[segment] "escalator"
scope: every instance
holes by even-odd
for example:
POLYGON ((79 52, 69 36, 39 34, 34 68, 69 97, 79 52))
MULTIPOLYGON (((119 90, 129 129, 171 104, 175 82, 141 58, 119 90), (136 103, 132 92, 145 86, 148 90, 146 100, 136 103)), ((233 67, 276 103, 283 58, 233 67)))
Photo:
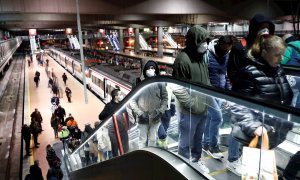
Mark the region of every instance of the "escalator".
MULTIPOLYGON (((228 115, 229 109, 235 106, 242 106, 257 112, 262 112, 263 116, 270 116, 279 118, 283 121, 288 120, 293 123, 300 124, 300 114, 299 109, 292 107, 288 107, 277 104, 272 104, 266 101, 261 101, 223 90, 201 85, 190 83, 186 81, 178 80, 171 77, 156 77, 145 80, 138 86, 130 92, 114 111, 115 113, 107 119, 102 121, 99 127, 91 134, 77 147, 71 151, 69 146, 65 145, 66 153, 64 157, 69 173, 70 179, 169 179, 228 179, 233 180, 241 178, 226 169, 226 162, 228 154, 228 145, 225 140, 231 128, 230 119, 228 115), (179 147, 185 142, 181 139, 180 134, 179 114, 178 112, 171 118, 170 125, 167 131, 167 147, 162 147, 157 144, 151 144, 148 140, 148 147, 143 145, 140 141, 141 130, 138 123, 135 120, 135 115, 129 107, 131 102, 146 92, 150 90, 152 86, 158 86, 158 84, 168 85, 174 92, 179 90, 183 90, 187 92, 186 96, 197 95, 193 97, 201 97, 205 99, 216 98, 226 104, 226 108, 221 108, 223 119, 223 123, 220 128, 220 132, 226 132, 220 135, 220 148, 226 158, 218 160, 214 159, 206 153, 202 152, 202 160, 211 172, 206 173, 200 169, 197 163, 192 161, 179 151, 179 147), (112 126, 117 140, 117 147, 119 155, 112 158, 108 155, 107 151, 100 150, 97 155, 91 158, 90 152, 85 156, 88 147, 98 146, 105 129, 110 129, 112 126), (124 130, 128 138, 126 142, 123 138, 124 130)), ((288 159, 287 154, 284 154, 280 152, 276 154, 276 164, 280 176, 280 170, 284 168, 287 162, 282 162, 282 159, 288 159)), ((296 145, 294 148, 300 148, 300 143, 298 139, 288 138, 282 143, 291 142, 296 145)), ((289 133, 297 133, 300 129, 292 129, 289 133)), ((209 101, 201 101, 202 104, 209 106, 209 101)), ((274 150, 276 151, 280 148, 287 150, 283 145, 274 150)))
POLYGON ((113 48, 113 50, 118 51, 120 50, 119 45, 119 43, 116 36, 112 35, 106 35, 106 36, 108 39, 110 43, 113 48))
POLYGON ((172 48, 178 48, 178 45, 177 44, 173 39, 169 33, 165 32, 163 32, 163 37, 166 38, 167 42, 171 45, 172 48))

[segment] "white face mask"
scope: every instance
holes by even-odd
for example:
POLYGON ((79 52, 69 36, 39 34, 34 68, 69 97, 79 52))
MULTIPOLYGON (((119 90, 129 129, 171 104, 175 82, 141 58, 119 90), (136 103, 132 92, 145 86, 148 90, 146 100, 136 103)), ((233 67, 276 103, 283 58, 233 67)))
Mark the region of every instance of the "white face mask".
POLYGON ((257 36, 264 35, 268 35, 269 33, 269 29, 268 28, 264 28, 260 30, 259 30, 257 34, 257 36))
POLYGON ((151 77, 155 76, 155 70, 153 69, 150 69, 146 70, 146 73, 147 77, 151 77))
POLYGON ((201 43, 198 47, 197 51, 198 53, 203 54, 207 51, 208 47, 208 46, 207 42, 202 42, 204 43, 201 43))

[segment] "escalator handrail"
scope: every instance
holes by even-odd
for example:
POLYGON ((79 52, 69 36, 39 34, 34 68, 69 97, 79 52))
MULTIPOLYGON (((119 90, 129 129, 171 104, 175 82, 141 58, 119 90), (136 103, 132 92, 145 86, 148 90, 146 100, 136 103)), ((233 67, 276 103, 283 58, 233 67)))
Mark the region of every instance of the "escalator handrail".
POLYGON ((235 103, 240 104, 246 107, 252 107, 256 109, 264 109, 265 114, 271 114, 283 119, 288 119, 294 122, 300 123, 300 112, 298 108, 276 104, 273 102, 269 102, 265 100, 264 101, 257 99, 253 99, 253 97, 242 95, 238 93, 231 91, 220 89, 206 85, 193 83, 186 80, 181 79, 177 79, 173 77, 169 76, 159 76, 155 77, 146 79, 139 84, 133 89, 130 92, 123 100, 123 101, 119 103, 113 111, 114 113, 110 115, 100 123, 100 125, 96 128, 94 130, 71 154, 71 155, 78 151, 82 146, 84 144, 96 133, 98 129, 102 128, 103 124, 111 118, 115 112, 117 112, 140 90, 145 86, 152 83, 163 82, 179 84, 180 85, 191 88, 205 94, 216 97, 216 98, 227 99, 235 103))

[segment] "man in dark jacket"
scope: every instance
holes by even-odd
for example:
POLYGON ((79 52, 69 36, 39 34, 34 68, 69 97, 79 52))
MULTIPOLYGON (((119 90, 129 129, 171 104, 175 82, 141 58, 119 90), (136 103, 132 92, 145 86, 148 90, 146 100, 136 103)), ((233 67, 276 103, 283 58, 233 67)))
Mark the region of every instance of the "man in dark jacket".
MULTIPOLYGON (((114 113, 115 109, 123 98, 123 96, 120 90, 116 89, 111 92, 112 100, 108 103, 106 104, 103 110, 99 115, 99 120, 104 120, 114 113)), ((125 121, 123 117, 124 112, 126 116, 126 111, 122 111, 117 114, 117 119, 118 127, 122 144, 124 154, 125 153, 127 153, 129 149, 129 142, 127 130, 125 121)), ((119 155, 118 150, 119 149, 118 142, 114 125, 112 121, 108 124, 109 138, 110 136, 113 157, 115 157, 119 155)))
POLYGON ((34 165, 31 165, 30 168, 30 173, 31 179, 36 180, 43 180, 42 172, 40 167, 39 166, 39 162, 40 161, 36 160, 34 161, 34 165))
POLYGON ((23 139, 24 139, 25 143, 26 156, 31 156, 30 151, 30 146, 31 132, 29 126, 26 124, 25 123, 22 127, 21 131, 23 139))
MULTIPOLYGON (((182 87, 173 88, 173 94, 176 96, 178 104, 176 107, 179 107, 178 114, 180 125, 180 133, 181 133, 179 141, 179 154, 187 158, 190 158, 190 153, 192 161, 198 164, 203 171, 209 173, 209 169, 205 165, 203 161, 199 161, 201 157, 202 149, 202 140, 207 114, 207 104, 210 104, 208 97, 195 92, 190 93, 186 88, 182 87), (190 113, 192 109, 197 109, 202 111, 190 113), (191 108, 190 104, 194 104, 191 108)), ((173 76, 186 79, 196 83, 202 83, 200 84, 210 85, 208 69, 208 53, 207 48, 209 41, 209 33, 203 28, 199 26, 195 26, 190 28, 186 36, 186 48, 176 57, 173 67, 173 76)))
MULTIPOLYGON (((209 52, 208 56, 209 58, 209 73, 210 83, 215 87, 229 90, 231 89, 231 85, 228 78, 227 73, 227 64, 230 51, 232 47, 233 41, 231 36, 221 36, 216 43, 210 43, 209 48, 208 46, 209 52)), ((203 150, 214 158, 216 159, 220 159, 224 157, 219 148, 218 145, 219 128, 223 120, 222 113, 220 107, 222 103, 222 99, 214 98, 211 105, 208 109, 208 117, 206 123, 203 140, 203 150)))

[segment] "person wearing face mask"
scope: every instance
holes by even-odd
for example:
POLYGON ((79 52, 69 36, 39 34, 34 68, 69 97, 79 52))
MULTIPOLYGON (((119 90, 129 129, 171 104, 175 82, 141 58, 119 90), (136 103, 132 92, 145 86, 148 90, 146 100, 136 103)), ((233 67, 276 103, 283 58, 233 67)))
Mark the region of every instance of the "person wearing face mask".
MULTIPOLYGON (((209 173, 209 170, 201 159, 202 149, 202 138, 207 117, 207 110, 211 100, 210 98, 195 92, 190 92, 186 87, 173 87, 173 93, 176 98, 176 112, 178 112, 179 124, 180 132, 178 153, 184 157, 191 160, 192 162, 197 164, 202 171, 209 173), (192 112, 191 109, 198 109, 198 111, 192 112), (188 105, 193 104, 192 107, 188 105)), ((178 78, 182 78, 189 81, 206 85, 210 85, 208 66, 209 65, 208 58, 208 54, 209 32, 200 26, 196 25, 189 29, 186 36, 186 46, 179 54, 174 61, 172 75, 178 78)))
MULTIPOLYGON (((140 131, 139 144, 139 149, 147 146, 156 146, 157 134, 158 128, 160 123, 162 114, 164 113, 167 108, 168 100, 168 94, 164 83, 155 83, 148 86, 135 98, 131 101, 129 105, 135 115, 135 118, 138 123, 138 127, 140 131)), ((142 80, 150 78, 159 75, 159 67, 155 61, 150 60, 145 63, 142 69, 142 76, 139 78, 142 80)))
MULTIPOLYGON (((229 90, 231 89, 231 85, 227 76, 227 65, 229 54, 231 48, 233 43, 232 36, 221 36, 216 43, 211 43, 208 48, 209 48, 209 55, 208 53, 209 61, 209 73, 210 83, 215 87, 229 90)), ((218 145, 219 128, 223 120, 222 113, 220 107, 223 102, 220 99, 214 98, 211 105, 208 109, 208 117, 206 123, 203 140, 203 151, 210 155, 216 159, 220 159, 224 157, 219 148, 218 145)))
MULTIPOLYGON (((116 108, 122 100, 123 98, 122 92, 118 89, 114 89, 111 93, 112 100, 108 103, 107 103, 102 111, 99 115, 99 119, 100 121, 105 120, 111 116, 115 112, 116 108)), ((129 142, 127 130, 126 128, 126 124, 123 118, 123 114, 124 112, 126 116, 127 115, 125 111, 122 111, 117 114, 116 114, 119 131, 123 148, 124 153, 127 153, 129 150, 129 142)), ((110 121, 107 126, 108 132, 109 130, 109 135, 111 143, 111 149, 113 157, 115 157, 119 155, 118 148, 118 141, 116 137, 116 133, 113 122, 111 121, 110 121)))
POLYGON ((249 32, 246 39, 246 45, 245 49, 241 44, 242 43, 237 43, 233 46, 229 55, 228 65, 227 70, 228 76, 232 84, 236 83, 236 79, 234 79, 238 77, 236 75, 240 69, 246 65, 247 65, 247 60, 246 55, 248 51, 252 46, 256 38, 256 37, 268 35, 274 35, 275 30, 275 26, 273 22, 270 21, 267 17, 262 14, 257 14, 250 20, 249 27, 249 32))

